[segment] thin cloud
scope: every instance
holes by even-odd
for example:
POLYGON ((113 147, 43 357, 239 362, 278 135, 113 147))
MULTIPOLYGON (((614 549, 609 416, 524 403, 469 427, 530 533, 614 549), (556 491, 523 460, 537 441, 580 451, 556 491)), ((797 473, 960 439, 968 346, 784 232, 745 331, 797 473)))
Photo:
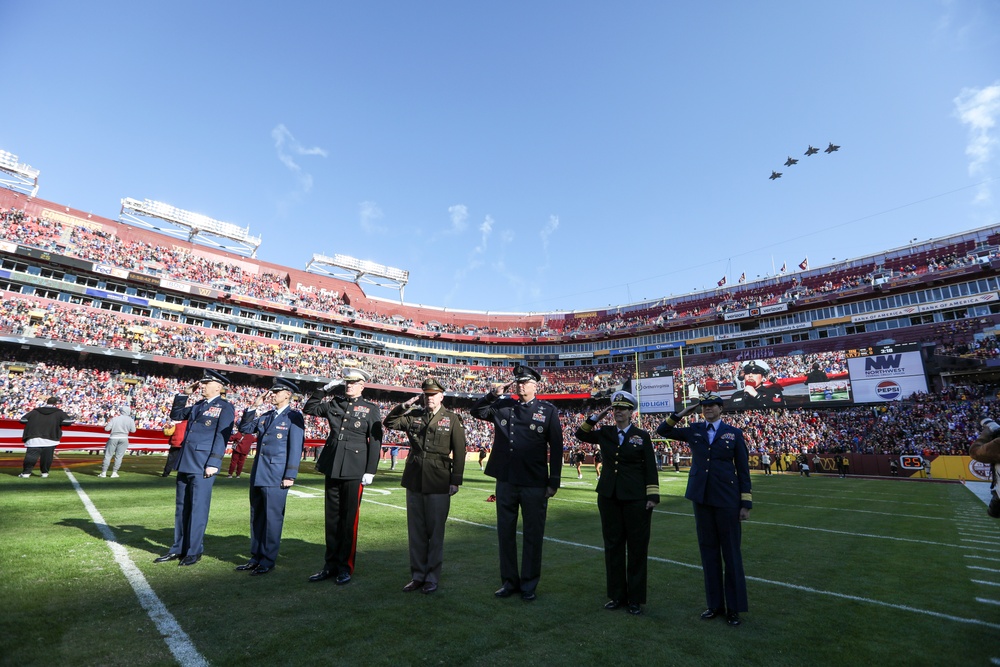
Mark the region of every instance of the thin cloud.
POLYGON ((300 192, 309 192, 313 187, 313 176, 304 170, 295 158, 299 156, 310 156, 317 155, 325 158, 329 153, 324 149, 319 147, 305 148, 295 138, 283 123, 272 129, 271 134, 279 161, 295 175, 299 183, 300 192))
MULTIPOLYGON (((982 177, 987 175, 988 167, 992 159, 998 143, 997 121, 1000 116, 1000 81, 982 89, 966 88, 954 100, 956 117, 969 129, 969 141, 966 147, 966 154, 969 158, 968 173, 974 177, 982 177)), ((984 203, 991 200, 991 192, 985 183, 977 193, 975 202, 984 203)))
POLYGON ((466 206, 462 204, 456 204, 448 208, 449 215, 451 222, 450 232, 459 233, 463 231, 467 228, 468 210, 466 206))
POLYGON ((377 222, 383 218, 383 213, 379 206, 374 202, 368 201, 362 201, 359 206, 359 219, 362 230, 368 233, 382 233, 387 230, 377 222))

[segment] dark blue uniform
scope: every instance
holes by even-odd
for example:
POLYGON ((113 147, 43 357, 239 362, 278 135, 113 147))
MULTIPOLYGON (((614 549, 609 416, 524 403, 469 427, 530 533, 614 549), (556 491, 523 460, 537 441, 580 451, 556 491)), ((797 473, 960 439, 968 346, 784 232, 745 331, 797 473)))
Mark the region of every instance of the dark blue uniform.
POLYGON ((304 414, 326 418, 329 424, 330 432, 316 466, 317 470, 325 475, 325 514, 326 548, 324 570, 342 575, 354 574, 359 512, 362 491, 361 476, 376 473, 383 436, 380 413, 377 405, 362 398, 351 399, 336 395, 325 401, 326 394, 320 389, 312 394, 303 407, 304 414))
POLYGON ((231 403, 218 396, 210 401, 202 400, 187 408, 188 395, 178 394, 173 401, 170 417, 173 421, 187 421, 185 437, 176 468, 178 472, 176 488, 175 539, 169 553, 185 556, 200 556, 204 550, 203 542, 207 524, 215 475, 205 478, 206 467, 220 468, 235 421, 235 409, 231 403))
POLYGON ((607 594, 612 601, 631 604, 645 604, 647 587, 647 562, 652 510, 646 508, 647 502, 659 503, 659 490, 654 449, 649 432, 629 424, 619 444, 619 430, 616 425, 607 425, 595 430, 596 422, 591 417, 574 434, 582 442, 599 445, 605 463, 597 487, 598 501, 605 551, 607 594))
POLYGON ((286 407, 279 414, 273 409, 257 417, 255 410, 246 410, 239 424, 239 432, 253 434, 257 437, 257 451, 250 477, 251 562, 256 562, 259 566, 269 568, 274 566, 279 550, 288 489, 281 486, 283 479, 296 480, 304 441, 304 420, 301 413, 286 407))
POLYGON ((501 398, 492 391, 478 401, 472 411, 473 417, 493 423, 494 442, 484 474, 496 478, 496 505, 501 577, 504 587, 531 596, 540 578, 542 547, 547 507, 546 488, 559 489, 563 450, 563 434, 557 409, 550 403, 536 399, 523 403, 510 397, 501 398), (519 508, 523 519, 523 544, 520 575, 518 569, 516 528, 519 508))
POLYGON ((706 422, 698 422, 688 427, 674 427, 678 420, 677 415, 672 415, 656 429, 662 437, 686 442, 691 449, 692 461, 685 497, 693 502, 699 546, 704 573, 707 605, 709 609, 720 610, 724 608, 731 613, 744 612, 748 609, 746 585, 741 552, 741 525, 739 517, 741 508, 751 509, 752 505, 748 450, 741 430, 720 421, 717 433, 710 445, 706 422))

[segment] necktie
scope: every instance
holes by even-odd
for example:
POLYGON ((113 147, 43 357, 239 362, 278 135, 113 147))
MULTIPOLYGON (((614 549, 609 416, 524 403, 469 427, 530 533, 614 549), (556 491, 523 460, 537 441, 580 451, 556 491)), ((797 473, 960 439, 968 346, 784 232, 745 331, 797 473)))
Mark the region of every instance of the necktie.
POLYGON ((619 444, 621 445, 624 442, 625 432, 624 430, 619 430, 618 433, 619 444))
POLYGON ((714 423, 709 423, 707 428, 708 434, 708 439, 710 444, 714 439, 715 431, 715 427, 714 423))

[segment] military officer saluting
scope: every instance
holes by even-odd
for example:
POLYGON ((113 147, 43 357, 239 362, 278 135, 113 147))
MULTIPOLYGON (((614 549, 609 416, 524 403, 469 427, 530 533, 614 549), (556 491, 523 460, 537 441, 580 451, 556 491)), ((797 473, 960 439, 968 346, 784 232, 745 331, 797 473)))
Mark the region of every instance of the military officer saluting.
POLYGON ((721 421, 724 400, 716 394, 703 395, 700 404, 693 404, 667 418, 656 430, 662 437, 686 442, 691 450, 692 460, 685 497, 693 502, 698 540, 704 574, 707 608, 700 617, 706 621, 725 614, 729 626, 740 626, 739 613, 748 610, 746 585, 741 552, 741 522, 748 519, 752 505, 748 450, 741 430, 721 421), (701 408, 705 420, 686 427, 676 427, 683 418, 701 408))
POLYGON ((450 506, 450 497, 457 493, 463 480, 466 448, 465 429, 460 416, 442 407, 445 389, 435 378, 428 378, 422 382, 422 394, 394 407, 382 422, 387 429, 406 431, 410 445, 401 483, 406 490, 407 519, 411 580, 403 588, 404 593, 420 590, 427 595, 438 589, 443 559, 444 532, 450 506))
POLYGON ((519 591, 524 601, 536 600, 536 589, 540 576, 543 539, 548 499, 556 494, 560 484, 563 449, 563 434, 557 409, 551 404, 536 398, 537 384, 542 379, 538 371, 518 364, 514 370, 514 381, 498 390, 492 389, 477 402, 472 410, 473 417, 493 423, 494 442, 484 474, 496 478, 496 513, 502 586, 494 594, 500 598, 506 598, 519 591), (518 569, 517 546, 517 523, 519 510, 523 521, 523 544, 520 573, 518 569), (516 387, 517 398, 506 395, 512 387, 516 387))
POLYGON ((212 370, 205 370, 203 378, 190 387, 190 394, 200 390, 202 399, 188 407, 189 394, 179 394, 174 397, 170 415, 171 420, 187 422, 184 441, 177 464, 175 527, 174 543, 167 554, 154 560, 158 563, 180 559, 179 565, 188 566, 197 563, 202 556, 214 482, 222 461, 235 419, 235 408, 230 402, 221 397, 224 387, 230 384, 228 378, 212 370))
POLYGON ((741 364, 740 370, 744 383, 744 388, 733 393, 730 400, 733 409, 752 409, 785 407, 781 384, 769 382, 771 370, 766 362, 758 360, 748 360, 741 364))
POLYGON ((604 609, 615 610, 626 604, 629 614, 642 614, 641 605, 646 603, 647 579, 647 560, 652 509, 659 503, 659 489, 654 448, 649 432, 634 426, 631 421, 639 402, 631 392, 620 391, 613 393, 611 406, 586 420, 576 431, 576 438, 583 442, 599 445, 604 462, 604 470, 597 485, 598 503, 604 540, 608 602, 604 609), (596 427, 609 411, 613 411, 614 424, 596 427))
POLYGON ((354 367, 342 370, 342 379, 332 381, 319 390, 313 392, 303 407, 304 414, 326 418, 330 432, 316 466, 317 470, 325 475, 325 532, 326 542, 325 563, 321 570, 309 577, 310 582, 319 582, 335 576, 338 586, 350 583, 354 571, 357 540, 357 529, 362 487, 372 483, 377 468, 383 433, 379 409, 377 405, 362 398, 363 388, 372 377, 365 371, 354 367))
POLYGON ((256 435, 257 452, 250 475, 250 492, 251 555, 248 562, 235 568, 239 571, 249 571, 252 576, 265 575, 274 568, 279 549, 288 490, 295 483, 304 441, 304 419, 302 413, 290 407, 291 399, 300 390, 294 383, 283 378, 275 378, 269 392, 273 409, 258 415, 264 397, 259 397, 252 408, 245 411, 239 423, 239 432, 256 435))

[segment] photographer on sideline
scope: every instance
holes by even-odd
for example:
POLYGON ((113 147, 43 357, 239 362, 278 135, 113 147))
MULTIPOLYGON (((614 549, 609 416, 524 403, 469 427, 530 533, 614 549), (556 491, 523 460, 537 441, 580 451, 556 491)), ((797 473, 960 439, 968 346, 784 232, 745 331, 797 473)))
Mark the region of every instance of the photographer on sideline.
POLYGON ((1000 518, 1000 497, 998 497, 997 485, 1000 474, 1000 426, 993 419, 987 418, 981 421, 982 430, 976 441, 970 446, 969 455, 974 460, 985 463, 992 464, 991 475, 991 499, 987 511, 989 515, 995 518, 1000 518))

